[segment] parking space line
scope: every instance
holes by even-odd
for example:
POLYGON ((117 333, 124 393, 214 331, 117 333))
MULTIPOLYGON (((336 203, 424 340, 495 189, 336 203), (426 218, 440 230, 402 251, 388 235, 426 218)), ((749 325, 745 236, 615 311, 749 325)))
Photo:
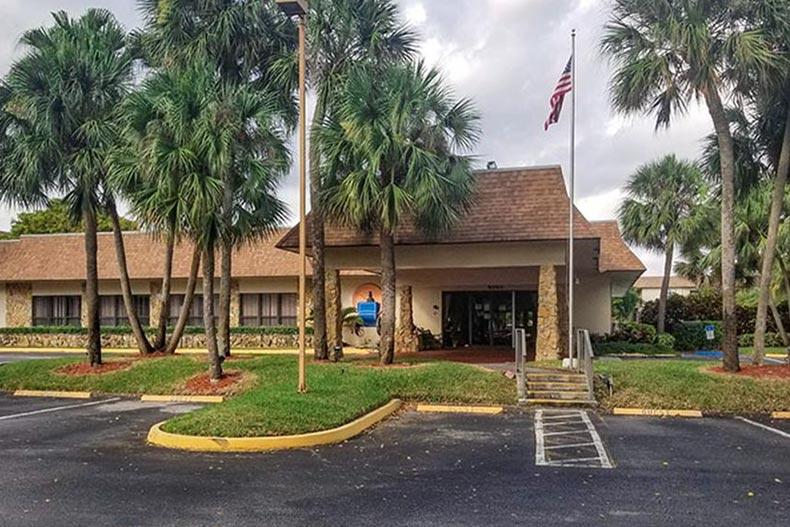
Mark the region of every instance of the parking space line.
POLYGON ((98 401, 94 401, 86 403, 54 407, 4 416, 0 416, 0 421, 48 413, 56 412, 66 410, 99 405, 112 402, 120 401, 121 397, 117 397, 98 401))
POLYGON ((738 416, 734 418, 751 425, 771 432, 786 438, 790 439, 790 433, 785 432, 769 426, 738 416))
POLYGON ((572 412, 550 413, 541 409, 535 412, 535 433, 536 443, 535 462, 537 466, 576 467, 604 468, 611 469, 613 465, 604 446, 600 436, 586 411, 578 410, 572 412), (561 458, 558 450, 594 447, 598 455, 594 457, 570 458, 561 458), (551 431, 560 427, 577 426, 576 430, 551 431), (574 417, 573 421, 567 420, 574 417))

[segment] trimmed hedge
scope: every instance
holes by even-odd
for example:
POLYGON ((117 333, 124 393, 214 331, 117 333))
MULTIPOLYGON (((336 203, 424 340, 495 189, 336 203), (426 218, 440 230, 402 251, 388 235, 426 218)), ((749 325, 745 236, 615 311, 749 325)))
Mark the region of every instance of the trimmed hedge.
MULTIPOLYGON (((36 326, 34 327, 12 327, 0 328, 0 334, 15 335, 52 335, 59 334, 64 335, 87 334, 87 328, 72 326, 36 326)), ((231 334, 258 335, 298 335, 298 327, 292 326, 284 326, 262 327, 243 326, 231 328, 231 334)), ((101 330, 103 334, 114 335, 128 335, 132 333, 131 328, 123 326, 119 327, 109 326, 103 326, 101 330)), ((194 326, 185 328, 184 334, 191 335, 204 335, 204 328, 194 326)), ((157 328, 144 328, 147 334, 155 334, 157 328)), ((312 334, 312 327, 307 327, 307 334, 312 334)), ((173 332, 171 327, 168 332, 173 332)))
MULTIPOLYGON (((771 332, 767 332, 765 335, 765 343, 766 347, 785 347, 780 334, 771 332)), ((739 336, 738 343, 740 347, 753 347, 754 343, 754 334, 750 333, 739 336)))
POLYGON ((629 322, 621 324, 607 340, 617 342, 627 342, 635 344, 653 344, 656 338, 656 328, 648 324, 629 322))
POLYGON ((675 349, 679 351, 695 351, 721 347, 722 340, 722 329, 720 321, 687 321, 674 324, 671 334, 676 339, 675 349), (713 341, 707 340, 706 325, 713 325, 714 329, 715 337, 713 341))
POLYGON ((602 342, 593 344, 593 348, 596 356, 617 355, 630 355, 634 354, 649 355, 660 355, 673 353, 673 349, 656 344, 623 342, 613 341, 611 342, 602 342))

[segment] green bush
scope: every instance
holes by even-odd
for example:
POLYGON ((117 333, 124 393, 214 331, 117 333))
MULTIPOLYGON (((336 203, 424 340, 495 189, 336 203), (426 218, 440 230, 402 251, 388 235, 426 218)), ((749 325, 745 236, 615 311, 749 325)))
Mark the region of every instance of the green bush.
POLYGON ((645 355, 660 355, 670 353, 673 351, 657 344, 635 343, 619 341, 611 341, 609 342, 601 342, 593 344, 594 353, 598 356, 615 355, 630 355, 634 354, 645 355))
POLYGON ((658 346, 667 350, 674 350, 676 345, 676 339, 671 334, 665 333, 661 333, 656 336, 655 343, 658 346))
MULTIPOLYGON (((765 345, 768 347, 785 347, 780 334, 771 332, 767 332, 765 335, 765 345)), ((739 335, 738 341, 739 347, 754 347, 754 334, 750 333, 739 335)))
MULTIPOLYGON (((72 326, 37 326, 33 327, 12 327, 0 328, 0 334, 13 335, 41 335, 64 334, 87 334, 87 328, 72 326)), ((231 334, 257 335, 298 335, 298 326, 283 326, 263 327, 244 326, 240 327, 231 327, 231 334)), ((118 327, 112 326, 104 326, 100 329, 104 335, 127 335, 132 333, 130 327, 122 326, 118 327)), ((186 327, 184 333, 194 335, 204 334, 204 328, 197 326, 186 327)), ((148 327, 145 332, 154 335, 157 329, 148 327)), ((312 327, 307 327, 307 333, 312 335, 312 327)), ((172 328, 168 329, 172 333, 172 328)))
POLYGON ((722 337, 722 330, 720 321, 687 321, 675 325, 671 334, 675 339, 675 349, 679 351, 695 351, 721 347, 722 337), (707 340, 706 329, 706 325, 714 325, 715 337, 713 341, 707 340))
POLYGON ((617 342, 621 341, 636 344, 651 344, 655 342, 656 334, 656 329, 652 325, 632 322, 630 322, 620 324, 616 331, 612 335, 609 340, 617 342))

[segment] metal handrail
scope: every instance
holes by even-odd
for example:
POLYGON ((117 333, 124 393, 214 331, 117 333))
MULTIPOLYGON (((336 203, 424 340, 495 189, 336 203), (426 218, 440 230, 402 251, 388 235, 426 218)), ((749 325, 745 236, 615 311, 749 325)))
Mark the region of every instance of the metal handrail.
POLYGON ((571 356, 571 367, 576 369, 579 373, 584 373, 586 378, 589 399, 594 400, 594 368, 593 364, 594 354, 589 331, 585 329, 578 329, 576 332, 576 340, 574 348, 576 349, 575 362, 571 356))

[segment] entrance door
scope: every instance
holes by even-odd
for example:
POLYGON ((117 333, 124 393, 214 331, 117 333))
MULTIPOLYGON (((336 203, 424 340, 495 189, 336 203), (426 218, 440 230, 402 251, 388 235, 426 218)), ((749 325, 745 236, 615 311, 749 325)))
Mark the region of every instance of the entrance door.
POLYGON ((537 293, 532 291, 471 291, 469 292, 444 292, 443 297, 443 338, 445 347, 451 348, 471 346, 512 346, 513 325, 526 328, 528 336, 528 352, 534 348, 534 330, 537 319, 537 293))

